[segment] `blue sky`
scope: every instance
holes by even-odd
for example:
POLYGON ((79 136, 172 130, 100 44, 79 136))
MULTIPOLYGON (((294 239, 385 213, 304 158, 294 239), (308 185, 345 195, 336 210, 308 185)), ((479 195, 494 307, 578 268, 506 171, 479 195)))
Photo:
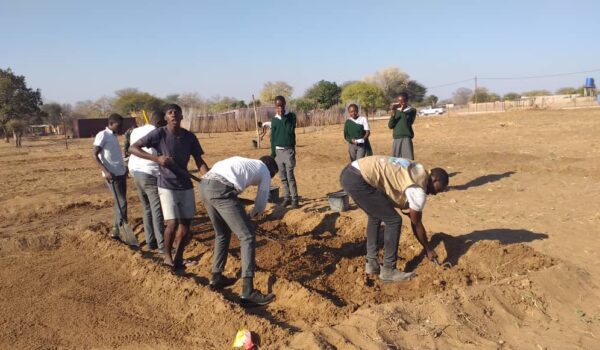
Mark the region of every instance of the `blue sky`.
MULTIPOLYGON (((600 27, 596 25, 600 11, 600 1, 459 1, 431 0, 411 1, 132 1, 0 0, 0 66, 26 76, 29 86, 41 89, 45 100, 71 103, 81 100, 110 96, 118 89, 133 87, 163 97, 171 93, 196 92, 205 97, 230 96, 245 100, 260 92, 264 82, 282 80, 294 86, 296 98, 316 81, 323 79, 338 82, 360 79, 388 66, 397 66, 425 86, 436 86, 473 77, 510 77, 573 72, 600 69, 600 27)), ((499 80, 481 80, 479 84, 499 93, 582 85, 586 76, 600 78, 599 72, 541 79, 499 80)), ((463 86, 473 88, 471 81, 466 83, 432 89, 427 91, 442 98, 449 97, 456 88, 463 86)))

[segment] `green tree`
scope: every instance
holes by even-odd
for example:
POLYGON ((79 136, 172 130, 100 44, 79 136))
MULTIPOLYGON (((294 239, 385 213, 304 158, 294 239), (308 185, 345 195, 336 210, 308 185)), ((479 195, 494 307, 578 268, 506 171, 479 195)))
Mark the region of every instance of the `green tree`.
POLYGON ((472 95, 473 95, 473 91, 470 89, 463 87, 456 89, 453 95, 453 100, 456 105, 466 105, 469 101, 472 95))
POLYGON ((531 91, 524 92, 523 91, 522 96, 531 96, 529 97, 538 96, 547 96, 552 95, 550 91, 546 90, 533 90, 531 91))
POLYGON ((425 97, 422 102, 421 104, 425 106, 433 106, 437 105, 438 100, 439 100, 437 96, 435 95, 430 95, 426 97, 425 97))
POLYGON ((322 80, 313 85, 306 91, 304 95, 304 99, 308 100, 313 102, 316 108, 323 109, 328 109, 335 105, 339 103, 341 93, 341 89, 335 82, 331 82, 322 80))
POLYGON ((556 95, 583 95, 584 89, 583 87, 578 88, 572 87, 564 87, 557 90, 556 91, 556 95))
POLYGON ((243 100, 239 100, 231 97, 215 97, 213 103, 212 101, 211 110, 215 112, 221 112, 234 109, 243 108, 248 107, 243 100))
POLYGON ((487 88, 483 87, 478 87, 475 91, 471 97, 471 102, 473 102, 482 103, 489 102, 489 92, 487 88))
POLYGON ((123 115, 128 115, 133 112, 144 110, 148 111, 161 108, 164 103, 162 100, 146 92, 141 92, 136 89, 128 88, 116 92, 117 97, 114 101, 113 106, 114 110, 123 115))
POLYGON ((53 125, 57 125, 62 123, 61 114, 63 111, 62 106, 58 103, 54 102, 50 102, 45 104, 41 106, 41 110, 44 114, 43 119, 45 123, 53 125))
POLYGON ((163 99, 164 103, 171 104, 171 103, 176 104, 180 103, 179 102, 179 94, 172 94, 168 95, 163 99))
POLYGON ((286 98, 286 100, 290 100, 293 93, 293 87, 284 81, 280 81, 272 82, 269 81, 264 84, 263 88, 260 93, 260 100, 264 103, 274 103, 274 98, 279 95, 280 95, 286 98))
POLYGON ((379 108, 385 108, 386 104, 386 99, 384 94, 380 87, 374 84, 366 82, 357 82, 346 86, 342 91, 341 98, 343 103, 346 104, 357 102, 360 104, 362 109, 366 112, 367 116, 379 108))
POLYGON ((515 101, 519 99, 520 99, 520 95, 514 92, 510 92, 508 93, 507 93, 501 98, 505 101, 515 101))
POLYGON ((298 99, 295 99, 291 101, 290 100, 290 104, 296 111, 300 111, 305 112, 313 110, 317 108, 316 102, 311 99, 302 98, 298 99))
POLYGON ((0 124, 4 133, 6 138, 6 142, 9 142, 8 122, 15 119, 26 120, 38 116, 41 112, 40 107, 42 103, 41 93, 39 89, 34 90, 26 86, 25 77, 16 75, 9 69, 4 70, 0 68, 0 124))
POLYGON ((414 80, 411 80, 409 75, 398 68, 392 66, 377 72, 373 75, 365 77, 365 81, 379 86, 383 92, 386 99, 386 103, 393 101, 401 93, 407 93, 410 100, 417 103, 422 101, 426 93, 426 88, 421 84, 414 80))

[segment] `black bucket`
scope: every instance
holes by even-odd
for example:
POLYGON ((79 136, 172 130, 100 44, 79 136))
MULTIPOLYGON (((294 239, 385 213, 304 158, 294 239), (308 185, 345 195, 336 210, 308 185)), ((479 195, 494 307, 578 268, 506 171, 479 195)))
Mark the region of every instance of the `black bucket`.
POLYGON ((345 191, 341 190, 336 192, 329 193, 327 194, 329 205, 331 210, 337 212, 343 212, 349 210, 349 196, 345 191))
POLYGON ((276 203, 279 202, 279 187, 273 186, 271 186, 270 189, 269 193, 268 202, 272 203, 276 203))

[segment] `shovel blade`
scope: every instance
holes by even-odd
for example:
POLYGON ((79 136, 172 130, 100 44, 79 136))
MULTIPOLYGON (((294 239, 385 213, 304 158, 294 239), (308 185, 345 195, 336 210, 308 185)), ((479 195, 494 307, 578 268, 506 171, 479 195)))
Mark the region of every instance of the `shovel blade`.
POLYGON ((122 241, 129 245, 130 246, 136 247, 140 246, 131 228, 128 223, 122 223, 119 228, 119 233, 122 241))

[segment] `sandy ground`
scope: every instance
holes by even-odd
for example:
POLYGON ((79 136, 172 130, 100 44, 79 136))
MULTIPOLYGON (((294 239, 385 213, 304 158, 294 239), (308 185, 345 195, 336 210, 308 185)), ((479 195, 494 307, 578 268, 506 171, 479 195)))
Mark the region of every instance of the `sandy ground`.
MULTIPOLYGON (((385 284, 364 275, 364 229, 367 217, 354 206, 340 214, 329 211, 325 194, 339 189, 339 172, 348 161, 341 126, 298 129, 297 174, 303 207, 287 211, 269 204, 267 218, 258 222, 257 285, 262 291, 273 290, 278 299, 266 308, 245 310, 236 304, 241 282, 219 293, 207 288, 214 233, 197 195, 198 214, 193 223, 193 241, 184 255, 200 263, 176 276, 160 265, 161 258, 143 248, 136 252, 106 237, 112 223, 112 199, 91 158, 91 139, 73 141, 66 152, 60 139, 25 140, 22 150, 0 143, 0 267, 0 348, 49 349, 63 348, 184 349, 229 349, 237 329, 246 328, 256 333, 263 349, 600 349, 600 295, 597 283, 600 273, 600 204, 600 109, 561 111, 534 111, 459 117, 420 117, 416 124, 415 152, 418 160, 431 167, 443 166, 452 174, 450 191, 429 199, 423 219, 441 258, 455 265, 446 271, 423 259, 422 251, 407 226, 402 229, 399 266, 418 273, 416 280, 400 284, 385 284)), ((268 151, 250 149, 251 133, 199 135, 209 164, 232 155, 258 157, 268 151)), ((389 154, 392 139, 384 121, 374 122, 372 141, 376 154, 389 154)), ((143 238, 139 200, 130 178, 129 183, 130 220, 141 242, 143 238)), ((233 238, 227 275, 239 275, 239 247, 233 238)))

